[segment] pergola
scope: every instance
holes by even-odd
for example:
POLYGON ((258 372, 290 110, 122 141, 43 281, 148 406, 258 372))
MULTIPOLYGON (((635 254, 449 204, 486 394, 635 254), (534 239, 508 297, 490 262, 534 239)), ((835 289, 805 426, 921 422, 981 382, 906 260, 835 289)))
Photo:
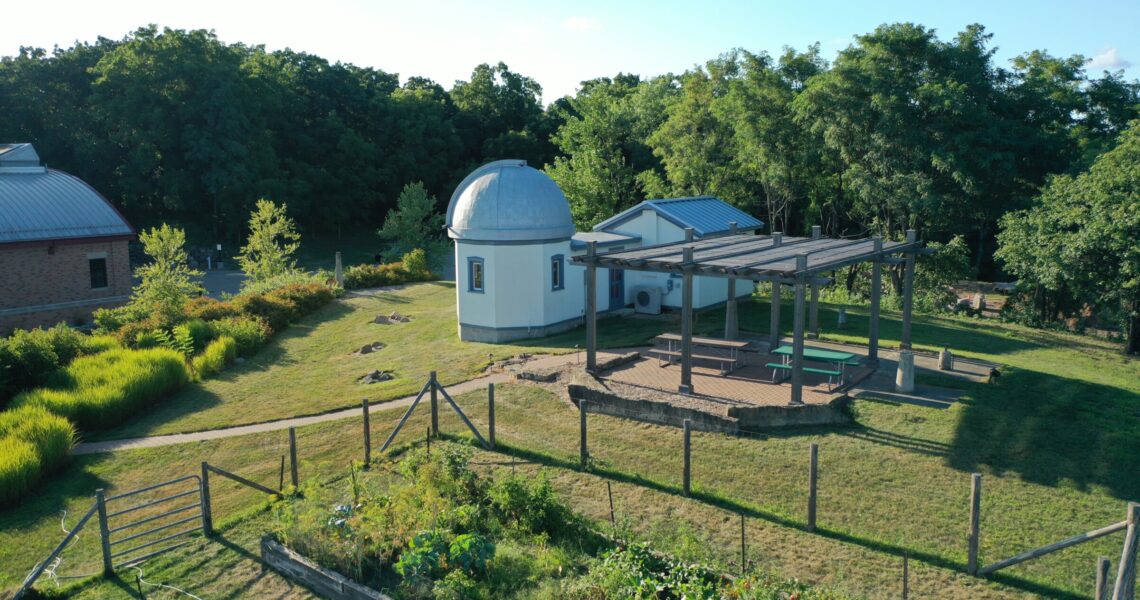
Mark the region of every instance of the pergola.
POLYGON ((841 239, 821 237, 820 227, 815 226, 811 237, 786 237, 777 232, 770 235, 739 234, 732 223, 727 234, 694 240, 692 229, 687 229, 685 241, 598 254, 595 242, 588 242, 587 254, 571 258, 586 267, 587 371, 595 373, 597 365, 596 304, 597 268, 619 269, 677 274, 682 275, 681 392, 692 393, 693 276, 728 278, 725 338, 737 336, 737 318, 735 284, 737 279, 772 282, 770 345, 773 351, 779 343, 780 297, 783 284, 793 285, 795 295, 792 355, 791 404, 802 404, 806 297, 810 286, 810 332, 818 336, 818 288, 829 281, 821 274, 862 262, 872 262, 872 281, 868 360, 877 364, 882 264, 904 264, 902 349, 910 349, 915 257, 922 247, 914 230, 908 230, 906 242, 885 242, 881 238, 841 239))

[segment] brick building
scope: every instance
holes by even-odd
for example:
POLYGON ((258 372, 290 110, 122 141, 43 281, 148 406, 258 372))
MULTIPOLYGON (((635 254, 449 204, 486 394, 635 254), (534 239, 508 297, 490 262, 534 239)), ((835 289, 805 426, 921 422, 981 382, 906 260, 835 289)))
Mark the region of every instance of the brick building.
POLYGON ((81 180, 69 174, 45 167, 31 144, 0 144, 0 336, 9 333, 12 329, 51 325, 61 321, 73 323, 87 322, 95 308, 120 305, 129 298, 132 287, 127 243, 135 234, 133 228, 103 196, 81 180))

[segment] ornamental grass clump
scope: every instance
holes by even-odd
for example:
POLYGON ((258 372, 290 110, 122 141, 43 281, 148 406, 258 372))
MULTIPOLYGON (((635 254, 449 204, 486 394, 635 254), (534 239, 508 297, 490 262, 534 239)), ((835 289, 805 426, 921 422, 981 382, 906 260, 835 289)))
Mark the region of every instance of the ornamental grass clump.
POLYGON ((127 419, 133 411, 157 400, 186 385, 191 377, 182 353, 166 348, 151 348, 143 350, 113 349, 97 355, 79 358, 65 369, 57 372, 49 381, 48 387, 31 390, 18 395, 13 401, 13 407, 40 406, 54 413, 69 418, 80 430, 95 430, 114 426, 127 419))
POLYGON ((238 344, 234 338, 227 336, 222 336, 210 343, 201 354, 193 358, 191 362, 194 371, 198 379, 206 379, 213 376, 222 371, 236 360, 237 356, 238 344))
POLYGON ((70 450, 75 442, 75 429, 66 418, 51 413, 41 407, 24 407, 0 413, 0 506, 14 503, 26 494, 39 480, 41 476, 62 467, 67 461, 70 450))

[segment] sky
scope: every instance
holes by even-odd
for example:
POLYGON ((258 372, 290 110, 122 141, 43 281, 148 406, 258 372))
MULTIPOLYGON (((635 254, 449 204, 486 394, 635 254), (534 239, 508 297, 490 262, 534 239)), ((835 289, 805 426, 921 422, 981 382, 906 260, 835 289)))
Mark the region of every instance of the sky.
POLYGON ((512 70, 533 78, 543 87, 544 104, 576 91, 581 81, 623 72, 646 76, 681 72, 734 48, 778 54, 785 45, 800 49, 818 41, 827 60, 879 24, 909 21, 935 29, 946 40, 970 23, 981 23, 991 35, 998 65, 1007 66, 1012 57, 1039 48, 1057 56, 1082 55, 1091 60, 1089 74, 1123 69, 1128 80, 1140 78, 1140 0, 1060 1, 966 0, 782 1, 659 1, 581 0, 574 2, 483 0, 476 2, 417 0, 321 0, 316 2, 232 0, 165 1, 161 0, 56 0, 50 3, 11 0, 0 13, 0 57, 15 54, 21 46, 52 48, 105 37, 117 40, 147 23, 178 29, 211 29, 225 42, 309 52, 331 60, 369 66, 402 76, 426 76, 449 88, 458 80, 467 80, 476 64, 505 62, 512 70))

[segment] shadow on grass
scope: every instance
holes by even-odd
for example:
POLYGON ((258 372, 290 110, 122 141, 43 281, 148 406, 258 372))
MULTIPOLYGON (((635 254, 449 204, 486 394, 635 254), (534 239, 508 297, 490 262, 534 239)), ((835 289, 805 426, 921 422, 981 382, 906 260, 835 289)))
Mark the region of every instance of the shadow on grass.
POLYGON ((964 406, 949 453, 949 464, 956 469, 972 471, 984 465, 999 474, 1011 471, 1034 483, 1051 486, 1070 482, 1083 492, 1096 484, 1107 488, 1115 498, 1140 501, 1140 424, 1140 394, 1109 386, 1017 369, 1008 369, 992 384, 974 386, 969 397, 961 402, 964 406))
MULTIPOLYGON (((943 555, 919 551, 901 546, 867 538, 823 526, 817 526, 813 534, 829 539, 862 547, 877 552, 901 558, 905 555, 936 567, 966 573, 967 563, 943 555)), ((760 519, 780 526, 807 531, 806 522, 716 493, 694 489, 689 497, 715 507, 750 518, 760 519)), ((590 463, 584 472, 615 482, 638 486, 674 496, 684 496, 680 486, 590 463)), ((523 448, 509 444, 498 443, 494 451, 531 463, 546 467, 582 472, 579 462, 523 448)), ((993 581, 1045 597, 1066 599, 1084 597, 1067 591, 1018 577, 998 574, 988 578, 993 581)), ((472 438, 461 435, 441 434, 442 438, 462 443, 474 443, 472 438)), ((396 450, 400 454, 419 442, 414 442, 396 450)))

